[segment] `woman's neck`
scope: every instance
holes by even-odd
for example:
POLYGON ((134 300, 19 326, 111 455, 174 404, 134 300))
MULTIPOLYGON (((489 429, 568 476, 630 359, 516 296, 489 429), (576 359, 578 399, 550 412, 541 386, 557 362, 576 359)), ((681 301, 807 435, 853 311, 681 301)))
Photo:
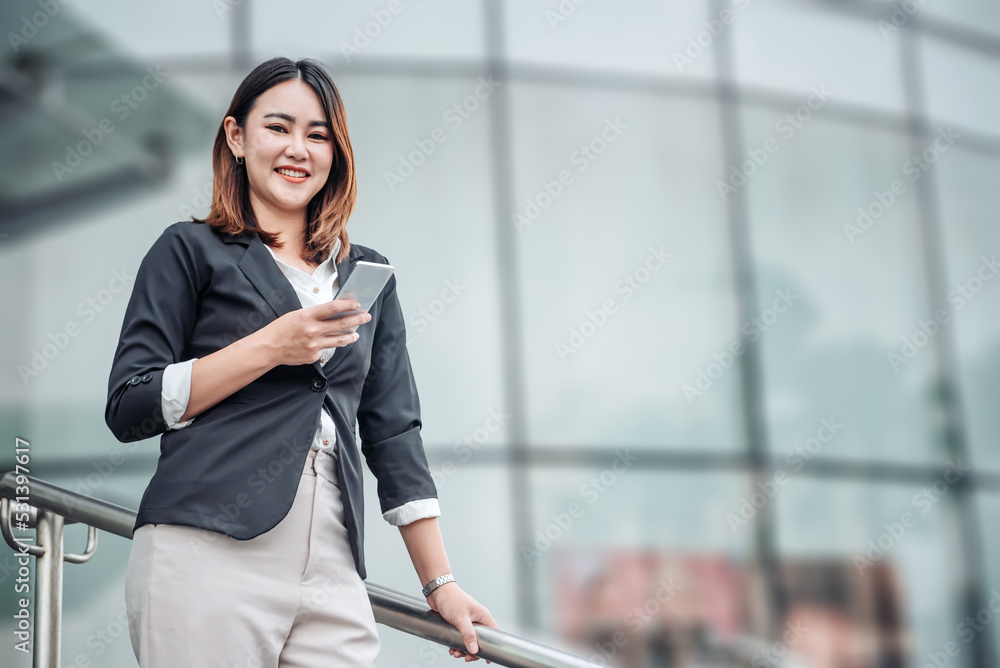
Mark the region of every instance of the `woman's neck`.
POLYGON ((282 249, 286 252, 301 258, 304 248, 306 221, 304 210, 300 215, 287 215, 269 210, 266 206, 255 202, 254 211, 257 221, 257 226, 266 232, 277 235, 278 239, 282 244, 282 249))

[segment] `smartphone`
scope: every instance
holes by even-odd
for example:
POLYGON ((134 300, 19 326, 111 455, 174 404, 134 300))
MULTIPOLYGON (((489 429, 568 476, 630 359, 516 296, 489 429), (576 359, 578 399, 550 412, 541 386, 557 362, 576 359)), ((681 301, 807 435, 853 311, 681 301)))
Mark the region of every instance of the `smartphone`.
MULTIPOLYGON (((365 312, 369 310, 388 281, 394 270, 391 265, 362 261, 358 261, 353 270, 337 293, 334 299, 355 299, 360 305, 360 309, 339 313, 329 320, 365 312)), ((345 331, 356 331, 356 326, 345 331)))

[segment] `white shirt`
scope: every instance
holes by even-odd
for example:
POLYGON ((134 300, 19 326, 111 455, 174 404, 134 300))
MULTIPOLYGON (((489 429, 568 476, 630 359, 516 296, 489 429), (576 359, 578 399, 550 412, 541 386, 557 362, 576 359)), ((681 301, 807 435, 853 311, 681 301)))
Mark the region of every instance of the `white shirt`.
MULTIPOLYGON (((333 299, 339 287, 336 259, 342 243, 338 239, 329 257, 325 260, 310 274, 280 260, 269 246, 265 245, 280 269, 294 289, 303 308, 320 304, 333 299)), ((191 424, 197 417, 184 422, 178 421, 186 410, 190 398, 191 368, 196 357, 182 362, 168 365, 163 371, 161 402, 165 422, 168 429, 181 429, 191 424)), ((383 513, 383 518, 392 525, 404 525, 423 518, 441 516, 437 498, 413 500, 383 513)), ((322 450, 332 456, 337 457, 337 442, 335 426, 325 404, 321 409, 320 421, 310 449, 322 450)), ((321 350, 320 364, 325 366, 336 352, 337 347, 321 350)))

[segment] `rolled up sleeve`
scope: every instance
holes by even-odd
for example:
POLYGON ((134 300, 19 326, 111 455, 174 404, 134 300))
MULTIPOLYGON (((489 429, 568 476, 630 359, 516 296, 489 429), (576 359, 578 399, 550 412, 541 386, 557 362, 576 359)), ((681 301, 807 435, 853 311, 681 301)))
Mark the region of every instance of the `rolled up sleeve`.
POLYGON ((183 422, 179 422, 187 408, 190 397, 190 391, 193 362, 198 358, 193 358, 182 362, 169 365, 163 370, 161 404, 165 423, 168 429, 181 429, 190 425, 196 418, 192 418, 183 422))
MULTIPOLYGON (((421 423, 418 393, 405 343, 406 337, 402 311, 397 297, 395 275, 385 285, 373 340, 372 359, 360 398, 358 420, 361 448, 368 466, 378 481, 377 489, 382 514, 418 499, 437 499, 437 491, 428 467, 420 433, 421 423)), ((387 521, 405 519, 397 513, 386 517, 387 521)))
POLYGON ((441 513, 438 499, 434 498, 428 498, 411 501, 383 513, 383 517, 390 525, 397 526, 409 524, 417 520, 427 518, 440 517, 441 513))
POLYGON ((163 373, 167 366, 181 361, 181 356, 195 324, 198 309, 200 280, 193 252, 183 235, 180 222, 167 228, 154 243, 140 264, 126 311, 109 379, 105 418, 106 424, 120 442, 132 442, 164 433, 168 428, 163 409, 163 373))

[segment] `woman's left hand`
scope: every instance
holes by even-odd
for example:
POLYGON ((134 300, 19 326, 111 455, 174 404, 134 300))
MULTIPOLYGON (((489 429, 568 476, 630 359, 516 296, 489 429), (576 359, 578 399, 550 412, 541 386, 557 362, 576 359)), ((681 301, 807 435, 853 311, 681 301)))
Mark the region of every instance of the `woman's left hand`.
POLYGON ((457 658, 465 657, 466 662, 480 659, 476 655, 479 649, 473 623, 474 621, 493 628, 500 628, 488 610, 460 588, 456 582, 450 582, 435 589, 427 598, 429 606, 460 631, 464 643, 469 652, 450 648, 448 653, 457 658))

